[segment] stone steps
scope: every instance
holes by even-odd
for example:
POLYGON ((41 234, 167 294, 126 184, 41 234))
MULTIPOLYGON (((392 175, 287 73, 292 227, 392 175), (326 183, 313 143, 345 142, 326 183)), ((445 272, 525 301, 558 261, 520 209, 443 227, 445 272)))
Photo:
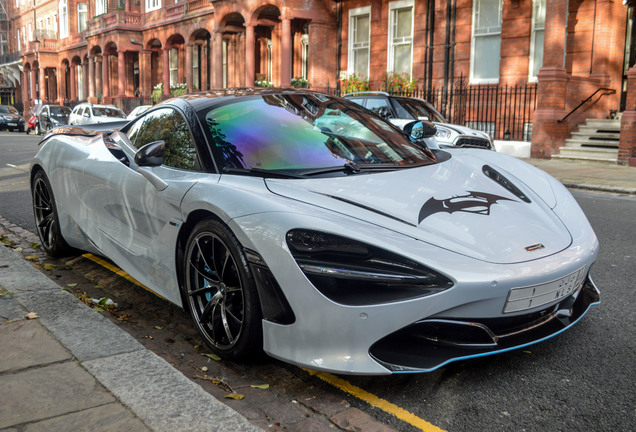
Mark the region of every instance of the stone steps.
POLYGON ((565 146, 560 148, 559 153, 551 157, 557 159, 592 161, 606 163, 616 164, 618 157, 618 149, 620 137, 620 119, 588 119, 585 123, 579 126, 578 131, 573 132, 570 138, 565 140, 565 146))

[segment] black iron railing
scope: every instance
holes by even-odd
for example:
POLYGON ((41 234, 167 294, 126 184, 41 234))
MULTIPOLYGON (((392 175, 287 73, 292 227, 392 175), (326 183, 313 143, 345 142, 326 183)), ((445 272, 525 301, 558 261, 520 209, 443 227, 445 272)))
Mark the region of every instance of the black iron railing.
MULTIPOLYGON (((425 99, 435 106, 450 123, 466 126, 489 133, 494 139, 505 140, 530 141, 532 130, 532 119, 536 106, 537 83, 529 83, 518 85, 469 85, 463 77, 456 81, 451 89, 433 88, 429 91, 420 88, 410 91, 391 91, 390 95, 413 97, 425 99)), ((334 95, 340 95, 338 88, 313 88, 334 95)))
POLYGON ((566 116, 559 120, 557 121, 560 123, 564 121, 571 115, 585 104, 591 100, 594 96, 600 92, 604 92, 599 96, 599 98, 603 96, 608 95, 615 94, 616 90, 615 89, 607 88, 599 88, 587 98, 580 103, 579 105, 569 112, 566 116))

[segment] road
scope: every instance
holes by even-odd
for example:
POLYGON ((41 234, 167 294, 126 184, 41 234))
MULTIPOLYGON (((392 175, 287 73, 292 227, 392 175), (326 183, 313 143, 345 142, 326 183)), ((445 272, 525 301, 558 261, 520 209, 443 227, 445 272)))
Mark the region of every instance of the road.
MULTIPOLYGON (((636 341, 635 298, 634 281, 636 277, 636 198, 575 191, 575 196, 593 225, 601 244, 600 255, 591 273, 602 294, 602 304, 593 308, 583 320, 568 332, 530 348, 501 355, 452 364, 434 373, 383 377, 341 377, 350 388, 347 393, 291 366, 270 360, 254 365, 221 365, 223 376, 241 375, 254 382, 260 380, 278 384, 280 413, 293 401, 302 403, 320 414, 327 401, 345 400, 391 428, 401 431, 432 430, 434 426, 449 431, 577 431, 590 430, 633 431, 636 427, 636 341), (365 400, 370 395, 412 413, 424 423, 411 421, 394 408, 374 409, 365 400), (322 401, 308 402, 317 393, 322 401)), ((177 346, 149 342, 147 335, 155 333, 156 316, 165 312, 176 328, 170 339, 185 334, 185 339, 197 337, 186 316, 159 299, 138 290, 131 294, 123 281, 105 286, 111 296, 129 305, 130 312, 140 318, 130 327, 145 344, 154 344, 159 352, 187 374, 187 364, 201 358, 187 343, 177 346)), ((37 149, 37 139, 32 136, 0 133, 0 215, 18 225, 33 231, 27 172, 23 169, 37 149)), ((226 402, 248 417, 258 408, 247 400, 226 402)), ((95 273, 92 263, 75 264, 79 272, 95 273)))

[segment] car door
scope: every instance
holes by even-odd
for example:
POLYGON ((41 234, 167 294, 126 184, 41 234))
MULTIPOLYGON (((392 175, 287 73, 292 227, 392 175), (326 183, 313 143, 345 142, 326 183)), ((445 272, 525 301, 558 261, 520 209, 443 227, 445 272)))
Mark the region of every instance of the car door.
POLYGON ((127 136, 117 133, 112 135, 118 140, 117 145, 127 152, 128 166, 124 163, 113 164, 112 169, 102 174, 100 190, 93 204, 99 209, 99 248, 109 257, 139 281, 160 295, 176 303, 180 302, 176 277, 175 254, 176 239, 182 223, 180 204, 185 194, 201 177, 211 175, 202 172, 200 158, 190 128, 180 111, 173 108, 163 108, 148 114, 137 121, 127 132, 127 136), (145 145, 160 140, 165 142, 164 165, 152 167, 140 167, 135 164, 133 152, 145 145))
POLYGON ((44 131, 48 130, 50 121, 50 117, 49 106, 44 106, 40 114, 39 118, 40 126, 40 131, 44 131))

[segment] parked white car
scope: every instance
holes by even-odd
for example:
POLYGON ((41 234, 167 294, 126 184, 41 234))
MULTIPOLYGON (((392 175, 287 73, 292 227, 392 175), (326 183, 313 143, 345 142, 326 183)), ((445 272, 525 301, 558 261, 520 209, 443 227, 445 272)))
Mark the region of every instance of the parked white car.
POLYGON ((400 128, 415 120, 424 120, 431 121, 437 128, 435 139, 438 145, 442 147, 469 147, 495 150, 492 139, 487 133, 456 124, 451 124, 428 102, 422 99, 398 96, 393 96, 385 92, 358 92, 343 95, 343 97, 351 100, 374 112, 400 128))
POLYGON ((80 125, 101 123, 118 122, 126 119, 126 114, 120 109, 113 105, 100 105, 88 103, 79 103, 72 111, 69 117, 69 125, 80 125))

